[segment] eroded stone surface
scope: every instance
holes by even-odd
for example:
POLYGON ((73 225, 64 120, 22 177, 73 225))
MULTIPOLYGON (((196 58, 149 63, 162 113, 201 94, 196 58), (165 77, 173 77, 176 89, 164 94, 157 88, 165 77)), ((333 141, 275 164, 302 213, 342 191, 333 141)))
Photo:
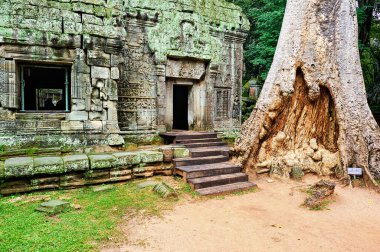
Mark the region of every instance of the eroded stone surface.
POLYGON ((90 155, 88 156, 90 161, 90 169, 100 169, 116 167, 117 162, 116 158, 112 155, 108 154, 100 154, 98 155, 90 155))
POLYGON ((62 173, 65 171, 64 166, 63 159, 60 157, 35 157, 34 160, 33 174, 57 174, 62 173))
POLYGON ((71 155, 62 157, 64 164, 64 168, 65 172, 76 171, 84 171, 89 169, 89 160, 87 156, 87 155, 82 154, 80 155, 71 155))
POLYGON ((34 169, 33 158, 29 157, 19 157, 17 158, 11 158, 6 160, 5 163, 4 170, 4 174, 5 178, 31 176, 34 174, 33 169, 34 169))

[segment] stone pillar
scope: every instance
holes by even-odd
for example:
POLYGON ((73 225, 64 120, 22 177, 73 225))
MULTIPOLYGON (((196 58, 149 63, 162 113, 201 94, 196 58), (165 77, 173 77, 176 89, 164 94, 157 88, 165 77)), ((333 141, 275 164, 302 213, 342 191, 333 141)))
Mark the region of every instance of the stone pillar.
POLYGON ((157 130, 160 132, 164 132, 168 129, 166 129, 165 120, 165 116, 167 112, 166 107, 166 98, 167 100, 166 93, 166 77, 165 72, 166 66, 162 64, 158 65, 156 65, 157 85, 157 130))

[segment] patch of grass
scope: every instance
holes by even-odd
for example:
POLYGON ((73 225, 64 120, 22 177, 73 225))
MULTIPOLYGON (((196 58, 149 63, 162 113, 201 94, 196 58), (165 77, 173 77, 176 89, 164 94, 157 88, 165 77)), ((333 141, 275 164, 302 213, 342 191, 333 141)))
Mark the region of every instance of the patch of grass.
POLYGON ((6 152, 5 151, 5 146, 2 144, 0 144, 0 153, 6 152))
POLYGON ((26 155, 31 156, 37 154, 39 150, 39 148, 35 147, 31 147, 33 148, 26 149, 25 152, 26 155))
MULTIPOLYGON (((122 217, 139 211, 144 212, 144 215, 159 215, 162 210, 169 209, 175 204, 176 200, 172 199, 162 199, 157 194, 153 193, 151 188, 139 189, 136 186, 136 182, 130 182, 125 184, 117 184, 113 190, 98 192, 93 192, 91 188, 85 188, 66 191, 43 192, 29 194, 26 198, 38 195, 46 195, 53 199, 61 199, 69 202, 74 205, 81 206, 80 210, 74 210, 51 217, 45 214, 35 211, 40 202, 28 202, 24 203, 16 202, 11 203, 10 201, 18 196, 0 197, 0 251, 96 251, 100 244, 111 239, 116 239, 121 236, 117 226, 122 217)), ((185 189, 179 193, 187 193, 189 189, 185 189)))

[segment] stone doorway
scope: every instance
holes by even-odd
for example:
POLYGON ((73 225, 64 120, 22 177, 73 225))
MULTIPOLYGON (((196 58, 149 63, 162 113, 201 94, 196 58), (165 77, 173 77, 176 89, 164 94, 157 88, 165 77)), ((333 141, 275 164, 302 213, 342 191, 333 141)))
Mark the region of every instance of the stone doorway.
POLYGON ((173 129, 182 130, 189 130, 189 122, 188 118, 189 112, 189 93, 191 86, 185 85, 173 85, 173 129))

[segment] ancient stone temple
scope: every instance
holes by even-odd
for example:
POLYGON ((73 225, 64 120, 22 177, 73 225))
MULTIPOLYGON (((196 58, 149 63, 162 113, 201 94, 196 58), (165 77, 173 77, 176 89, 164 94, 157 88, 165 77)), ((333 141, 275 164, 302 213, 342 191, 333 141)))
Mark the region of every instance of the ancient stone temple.
POLYGON ((78 145, 103 143, 118 144, 121 136, 125 138, 152 138, 161 132, 177 129, 203 131, 211 130, 226 131, 240 129, 240 118, 241 84, 243 69, 243 45, 249 25, 240 8, 222 0, 1 0, 0 5, 0 144, 13 145, 32 142, 47 146, 57 144, 78 145))

